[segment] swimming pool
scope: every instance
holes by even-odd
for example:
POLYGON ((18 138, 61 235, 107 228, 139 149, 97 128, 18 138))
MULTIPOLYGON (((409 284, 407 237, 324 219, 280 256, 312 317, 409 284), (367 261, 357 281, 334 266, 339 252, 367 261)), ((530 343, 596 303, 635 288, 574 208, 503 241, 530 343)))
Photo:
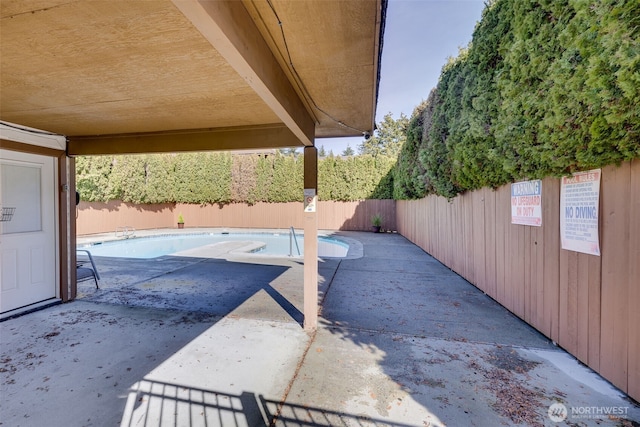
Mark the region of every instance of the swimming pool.
MULTIPOLYGON (((290 237, 288 233, 199 233, 197 234, 168 234, 89 244, 78 245, 78 249, 87 249, 95 256, 149 259, 172 254, 216 243, 245 241, 250 242, 259 242, 250 252, 254 254, 280 256, 290 256, 290 237)), ((318 236, 318 251, 320 257, 345 257, 349 249, 349 244, 334 237, 318 236)), ((304 255, 304 236, 296 234, 300 255, 304 255)), ((292 246, 294 256, 299 256, 295 241, 292 246)))

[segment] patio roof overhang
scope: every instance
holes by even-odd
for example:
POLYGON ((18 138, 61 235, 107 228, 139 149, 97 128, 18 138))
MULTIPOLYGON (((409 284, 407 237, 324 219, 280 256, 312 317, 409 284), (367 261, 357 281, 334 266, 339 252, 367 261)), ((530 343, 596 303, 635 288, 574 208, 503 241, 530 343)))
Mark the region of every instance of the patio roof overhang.
POLYGON ((3 0, 0 6, 0 120, 66 135, 69 155, 271 148, 314 145, 314 138, 362 135, 374 128, 386 0, 307 1, 287 0, 200 1, 196 0, 112 1, 104 0, 3 0))

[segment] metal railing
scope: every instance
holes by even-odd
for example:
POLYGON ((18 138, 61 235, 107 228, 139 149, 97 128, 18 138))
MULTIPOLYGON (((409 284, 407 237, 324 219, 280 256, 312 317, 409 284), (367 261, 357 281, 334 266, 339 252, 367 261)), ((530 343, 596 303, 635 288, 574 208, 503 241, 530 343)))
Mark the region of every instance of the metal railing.
POLYGON ((130 226, 119 226, 121 227, 116 227, 115 233, 115 237, 117 238, 121 237, 127 239, 135 236, 135 228, 130 226))
POLYGON ((298 253, 298 257, 301 254, 294 228, 292 225, 290 228, 289 236, 290 238, 290 251, 289 256, 293 256, 293 242, 295 242, 296 248, 298 253))

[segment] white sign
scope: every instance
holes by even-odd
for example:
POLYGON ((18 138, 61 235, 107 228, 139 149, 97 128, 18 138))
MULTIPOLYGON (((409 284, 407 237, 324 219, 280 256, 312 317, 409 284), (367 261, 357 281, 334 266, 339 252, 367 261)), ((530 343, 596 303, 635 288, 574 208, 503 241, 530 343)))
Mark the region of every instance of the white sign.
POLYGON ((599 194, 601 174, 601 169, 591 170, 591 171, 576 173, 571 176, 563 177, 561 181, 560 206, 560 230, 562 249, 600 256, 598 225, 599 209, 599 194))
POLYGON ((511 184, 511 208, 512 218, 511 223, 514 224, 534 226, 542 226, 542 209, 541 205, 542 189, 542 180, 534 180, 515 183, 511 184))
POLYGON ((316 212, 316 204, 317 200, 316 191, 315 189, 304 189, 304 212, 316 212))

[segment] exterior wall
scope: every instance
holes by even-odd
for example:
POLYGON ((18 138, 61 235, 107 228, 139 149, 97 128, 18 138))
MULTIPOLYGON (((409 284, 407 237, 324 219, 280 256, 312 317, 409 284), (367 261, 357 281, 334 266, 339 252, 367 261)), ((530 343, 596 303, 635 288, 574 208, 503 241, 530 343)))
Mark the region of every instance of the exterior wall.
POLYGON ((419 201, 397 201, 398 231, 578 358, 635 399, 640 400, 640 271, 640 158, 622 165, 603 167, 600 194, 600 243, 602 256, 598 257, 561 249, 559 231, 559 210, 560 180, 553 178, 543 179, 543 227, 511 225, 510 185, 494 190, 486 188, 457 197, 450 202, 441 197, 430 196, 419 201))
MULTIPOLYGON (((137 205, 118 201, 111 201, 107 203, 81 202, 77 211, 77 235, 83 235, 115 231, 117 227, 130 226, 136 229, 175 228, 179 214, 183 215, 186 228, 193 227, 266 228, 287 228, 292 227, 303 228, 303 203, 258 203, 251 206, 244 204, 216 205, 166 204, 137 205)), ((371 217, 378 212, 384 217, 383 228, 389 230, 396 230, 395 200, 365 200, 354 202, 319 201, 318 210, 318 228, 329 230, 371 230, 371 217)))

